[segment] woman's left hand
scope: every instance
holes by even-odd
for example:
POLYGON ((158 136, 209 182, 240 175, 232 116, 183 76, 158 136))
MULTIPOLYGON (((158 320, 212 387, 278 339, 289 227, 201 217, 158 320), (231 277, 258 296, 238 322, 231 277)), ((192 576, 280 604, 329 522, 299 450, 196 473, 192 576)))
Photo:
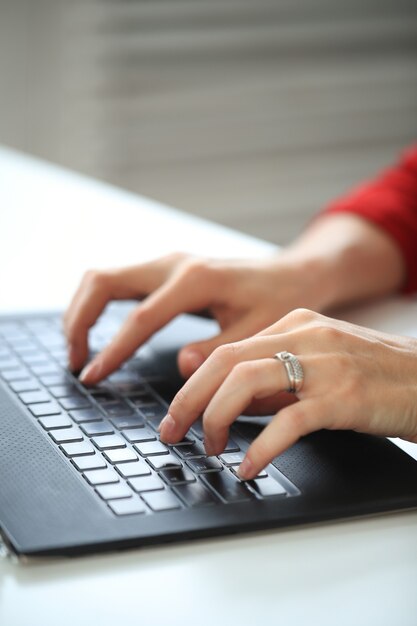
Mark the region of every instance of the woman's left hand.
POLYGON ((250 446, 239 470, 240 478, 247 479, 255 477, 270 461, 308 433, 321 429, 347 429, 383 436, 397 436, 417 443, 417 340, 405 337, 393 336, 334 319, 303 309, 297 309, 263 331, 246 340, 227 344, 216 349, 176 395, 160 427, 160 435, 163 442, 174 443, 180 441, 197 418, 203 414, 206 453, 217 455, 223 451, 228 438, 229 427, 238 416, 254 408, 267 414, 278 411, 270 422, 250 446), (280 351, 289 351, 298 357, 304 372, 304 383, 297 395, 298 402, 286 401, 289 382, 285 366, 273 356, 280 351))

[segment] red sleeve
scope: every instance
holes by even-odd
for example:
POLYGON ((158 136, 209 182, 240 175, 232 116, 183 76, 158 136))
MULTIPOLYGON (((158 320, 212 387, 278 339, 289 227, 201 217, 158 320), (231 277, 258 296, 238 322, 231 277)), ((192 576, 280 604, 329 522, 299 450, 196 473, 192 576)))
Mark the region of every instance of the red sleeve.
POLYGON ((372 222, 388 233, 398 245, 403 255, 407 270, 407 276, 404 292, 409 293, 417 291, 417 145, 413 145, 405 152, 398 164, 384 171, 376 179, 364 183, 345 196, 333 202, 324 210, 324 214, 347 212, 356 214, 372 222))

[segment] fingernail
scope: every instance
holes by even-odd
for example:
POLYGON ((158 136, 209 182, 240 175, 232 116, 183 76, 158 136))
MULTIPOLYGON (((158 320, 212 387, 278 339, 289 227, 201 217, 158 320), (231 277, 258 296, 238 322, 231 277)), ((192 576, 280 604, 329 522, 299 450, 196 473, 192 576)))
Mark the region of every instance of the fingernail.
POLYGON ((174 419, 171 414, 168 413, 161 422, 158 429, 161 434, 160 438, 164 440, 169 440, 173 435, 176 428, 176 424, 174 419))
POLYGON ((203 355, 198 351, 192 350, 185 352, 186 356, 187 362, 187 364, 190 369, 190 370, 195 371, 203 364, 204 360, 205 360, 203 355))
POLYGON ((243 480, 247 480, 253 473, 253 464, 250 459, 246 456, 240 465, 237 472, 239 477, 243 480))
POLYGON ((93 382, 97 378, 99 377, 100 372, 102 368, 102 363, 99 361, 91 361, 81 372, 79 378, 80 382, 85 383, 93 382))

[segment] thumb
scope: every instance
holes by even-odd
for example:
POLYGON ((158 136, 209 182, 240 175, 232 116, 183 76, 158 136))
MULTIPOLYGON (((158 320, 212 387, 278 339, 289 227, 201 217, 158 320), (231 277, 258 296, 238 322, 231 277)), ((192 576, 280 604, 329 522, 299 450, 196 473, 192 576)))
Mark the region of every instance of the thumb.
POLYGON ((222 332, 212 338, 198 342, 190 343, 180 350, 178 357, 178 366, 183 377, 188 378, 197 370, 217 347, 221 345, 246 338, 250 336, 259 330, 259 326, 254 319, 249 316, 245 316, 236 323, 228 327, 222 332))
POLYGON ((222 340, 223 332, 212 339, 189 344, 180 350, 178 357, 178 366, 182 376, 185 378, 189 378, 204 362, 214 349, 223 343, 226 343, 222 340))

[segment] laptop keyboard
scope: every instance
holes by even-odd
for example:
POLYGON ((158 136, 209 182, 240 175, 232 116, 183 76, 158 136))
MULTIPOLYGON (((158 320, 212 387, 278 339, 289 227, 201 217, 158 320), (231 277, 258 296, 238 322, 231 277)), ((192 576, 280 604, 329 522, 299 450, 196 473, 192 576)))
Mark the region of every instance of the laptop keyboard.
MULTIPOLYGON (((223 453, 217 457, 205 455, 201 419, 194 423, 183 441, 171 446, 159 441, 157 427, 164 416, 173 393, 168 382, 158 377, 158 372, 151 368, 146 346, 138 351, 134 357, 117 372, 95 387, 86 388, 68 371, 66 345, 58 315, 49 316, 0 323, 0 377, 26 408, 45 434, 57 447, 90 488, 115 516, 151 514, 169 510, 216 505, 292 495, 291 485, 271 463, 255 480, 243 482, 235 474, 248 445, 237 433, 231 436, 223 453)), ((89 335, 93 353, 103 348, 114 334, 120 323, 119 319, 104 315, 89 335)))

